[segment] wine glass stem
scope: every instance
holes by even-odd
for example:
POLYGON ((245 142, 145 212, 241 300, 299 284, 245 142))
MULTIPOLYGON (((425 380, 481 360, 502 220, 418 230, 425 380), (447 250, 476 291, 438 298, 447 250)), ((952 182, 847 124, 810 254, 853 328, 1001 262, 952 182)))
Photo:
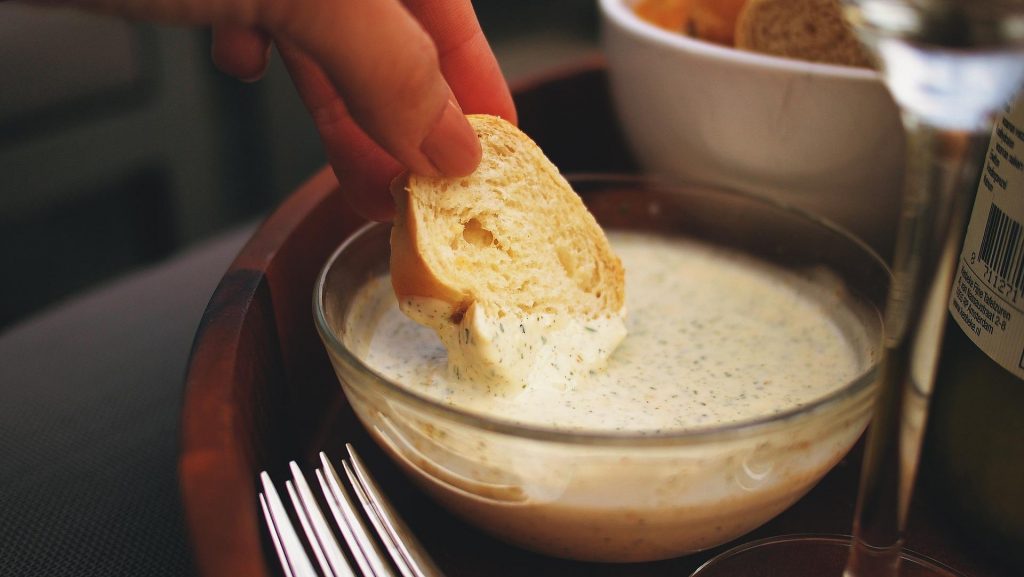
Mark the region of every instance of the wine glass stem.
POLYGON ((961 246, 965 222, 973 203, 979 158, 988 134, 937 128, 904 111, 908 155, 904 201, 893 264, 894 278, 885 313, 886 341, 875 412, 868 434, 853 528, 854 540, 844 577, 896 577, 908 508, 912 492, 927 413, 947 311, 950 289, 961 246))

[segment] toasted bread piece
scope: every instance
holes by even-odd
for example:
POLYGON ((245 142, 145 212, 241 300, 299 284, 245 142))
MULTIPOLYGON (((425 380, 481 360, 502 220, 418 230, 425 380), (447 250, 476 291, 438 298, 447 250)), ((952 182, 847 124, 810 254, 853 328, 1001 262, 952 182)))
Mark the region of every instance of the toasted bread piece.
POLYGON ((554 314, 589 319, 621 314, 624 308, 624 270, 618 257, 613 253, 603 231, 565 179, 531 139, 510 123, 493 116, 471 114, 468 118, 480 138, 484 157, 475 172, 465 178, 440 178, 413 175, 393 186, 397 212, 392 232, 391 279, 399 301, 414 297, 432 299, 448 304, 451 321, 457 323, 472 303, 494 317, 554 314))
POLYGON ((871 61, 846 21, 842 17, 839 0, 749 0, 740 15, 736 27, 736 44, 737 48, 768 54, 795 58, 813 62, 870 67, 871 61))

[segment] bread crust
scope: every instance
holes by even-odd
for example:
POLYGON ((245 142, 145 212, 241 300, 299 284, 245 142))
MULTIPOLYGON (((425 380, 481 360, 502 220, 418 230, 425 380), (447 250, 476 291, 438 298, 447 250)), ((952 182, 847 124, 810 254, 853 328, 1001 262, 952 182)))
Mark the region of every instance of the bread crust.
POLYGON ((737 48, 767 54, 824 63, 863 67, 871 67, 872 63, 866 52, 841 14, 841 7, 838 0, 748 0, 736 21, 735 42, 737 48))
POLYGON ((484 157, 478 170, 468 177, 449 179, 411 175, 396 180, 391 187, 397 209, 391 237, 391 281, 398 299, 427 298, 447 303, 454 321, 472 302, 481 302, 494 310, 524 315, 539 312, 564 312, 590 317, 619 314, 624 305, 624 270, 600 228, 576 194, 532 140, 508 122, 488 115, 471 115, 467 117, 480 136, 484 157), (469 238, 471 222, 481 230, 482 238, 469 238))

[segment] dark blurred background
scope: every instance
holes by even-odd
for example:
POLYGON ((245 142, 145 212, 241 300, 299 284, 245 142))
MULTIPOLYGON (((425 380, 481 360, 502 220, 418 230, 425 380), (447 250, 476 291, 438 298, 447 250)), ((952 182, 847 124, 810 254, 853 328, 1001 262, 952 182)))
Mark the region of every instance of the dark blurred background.
MULTIPOLYGON (((81 292, 137 268, 151 265, 234 226, 259 219, 324 162, 318 138, 280 62, 275 58, 263 81, 247 85, 221 74, 210 64, 208 31, 138 24, 76 11, 0 2, 0 281, 0 331, 71 294, 81 292)), ((596 51, 596 8, 594 0, 480 0, 473 4, 510 82, 596 51)))

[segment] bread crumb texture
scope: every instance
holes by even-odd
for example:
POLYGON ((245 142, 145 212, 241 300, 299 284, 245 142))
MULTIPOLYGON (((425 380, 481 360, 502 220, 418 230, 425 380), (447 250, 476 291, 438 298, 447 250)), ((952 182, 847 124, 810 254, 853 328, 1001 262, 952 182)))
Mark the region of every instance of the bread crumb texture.
POLYGON ((736 27, 736 46, 741 49, 816 62, 865 67, 871 67, 872 63, 849 25, 843 17, 839 0, 749 0, 739 16, 736 27))
POLYGON ((495 317, 546 314, 565 314, 592 319, 621 313, 624 303, 624 273, 620 260, 614 254, 602 230, 573 189, 535 143, 515 126, 497 117, 473 114, 467 117, 481 141, 484 156, 475 172, 464 178, 442 178, 413 175, 395 191, 397 210, 392 236, 392 280, 398 297, 428 297, 448 302, 455 323, 473 302, 495 317))
POLYGON ((631 7, 639 17, 661 28, 702 40, 754 52, 815 62, 872 68, 874 64, 843 17, 840 0, 639 0, 631 7))

